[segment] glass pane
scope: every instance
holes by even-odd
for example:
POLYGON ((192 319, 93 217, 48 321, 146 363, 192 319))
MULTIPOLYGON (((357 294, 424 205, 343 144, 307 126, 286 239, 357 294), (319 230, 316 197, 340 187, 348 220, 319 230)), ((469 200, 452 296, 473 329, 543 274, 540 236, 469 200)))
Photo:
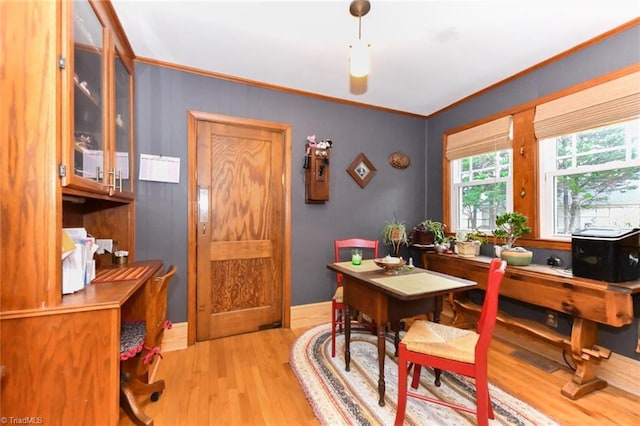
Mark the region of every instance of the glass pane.
POLYGON ((120 57, 116 53, 115 62, 115 144, 116 148, 115 157, 116 178, 117 186, 121 182, 123 191, 131 191, 130 167, 131 127, 130 107, 131 97, 131 81, 129 72, 123 63, 120 57))
POLYGON ((74 16, 74 118, 74 173, 83 177, 102 181, 101 173, 104 169, 104 150, 105 146, 102 115, 104 102, 103 95, 103 28, 88 2, 73 2, 74 16))
POLYGON ((460 210, 458 215, 459 221, 454 228, 457 230, 472 230, 479 229, 484 231, 490 233, 495 226, 495 217, 506 212, 507 198, 506 188, 507 186, 505 182, 466 186, 461 187, 457 198, 462 201, 459 207, 460 210))
POLYGON ((591 226, 608 227, 640 227, 640 167, 628 167, 554 177, 554 233, 560 235, 570 235, 573 231, 591 226))

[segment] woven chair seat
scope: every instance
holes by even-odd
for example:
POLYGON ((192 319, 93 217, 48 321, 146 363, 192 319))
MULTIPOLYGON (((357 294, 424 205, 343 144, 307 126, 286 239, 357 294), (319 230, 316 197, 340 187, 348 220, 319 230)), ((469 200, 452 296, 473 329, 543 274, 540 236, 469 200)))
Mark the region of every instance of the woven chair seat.
POLYGON ((338 303, 343 303, 343 286, 339 286, 336 290, 334 294, 333 299, 334 300, 338 303))
POLYGON ((120 350, 120 360, 124 361, 134 357, 143 350, 146 336, 146 326, 145 322, 126 322, 121 325, 121 330, 120 337, 121 335, 120 350))
POLYGON ((428 321, 417 320, 413 324, 402 340, 410 351, 454 360, 462 362, 471 363, 475 363, 475 346, 478 340, 479 336, 475 331, 461 329, 428 321))

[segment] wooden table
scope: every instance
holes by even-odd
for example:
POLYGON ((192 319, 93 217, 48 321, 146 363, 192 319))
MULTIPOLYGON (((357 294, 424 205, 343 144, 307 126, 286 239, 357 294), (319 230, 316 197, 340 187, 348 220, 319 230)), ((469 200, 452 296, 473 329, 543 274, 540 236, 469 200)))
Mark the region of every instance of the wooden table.
MULTIPOLYGON (((476 282, 418 268, 412 270, 404 269, 395 274, 387 274, 371 260, 364 260, 361 265, 356 266, 348 262, 330 263, 327 268, 343 275, 344 300, 345 310, 344 317, 349 319, 349 309, 354 308, 370 316, 377 324, 379 375, 378 386, 380 406, 384 406, 385 383, 384 372, 386 327, 389 322, 397 331, 401 319, 430 312, 434 312, 436 319, 442 308, 443 295, 453 292, 470 290, 476 287, 476 282)), ((345 369, 349 372, 350 356, 350 321, 345 321, 345 369)))

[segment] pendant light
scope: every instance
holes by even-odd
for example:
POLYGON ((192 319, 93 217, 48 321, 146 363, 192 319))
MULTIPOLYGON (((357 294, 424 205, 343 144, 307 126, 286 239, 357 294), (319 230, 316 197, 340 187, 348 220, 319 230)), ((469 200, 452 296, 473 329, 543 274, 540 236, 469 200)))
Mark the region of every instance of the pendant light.
POLYGON ((354 77, 364 77, 369 73, 370 67, 370 59, 369 44, 361 39, 361 18, 369 12, 370 8, 370 2, 367 0, 355 0, 351 2, 349 10, 351 15, 358 18, 358 39, 351 44, 350 49, 350 74, 354 77))

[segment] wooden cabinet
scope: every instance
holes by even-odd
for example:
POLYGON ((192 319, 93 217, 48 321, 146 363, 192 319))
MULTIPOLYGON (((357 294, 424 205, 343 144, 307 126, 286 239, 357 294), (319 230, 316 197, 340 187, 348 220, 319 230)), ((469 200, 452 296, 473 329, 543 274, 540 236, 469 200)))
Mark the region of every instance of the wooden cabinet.
POLYGON ((119 288, 118 293, 104 298, 102 292, 86 299, 88 287, 76 295, 62 296, 61 234, 63 226, 84 226, 93 236, 119 239, 122 248, 134 253, 135 217, 132 158, 133 149, 132 122, 133 55, 110 2, 74 2, 66 1, 0 1, 0 45, 3 51, 0 106, 0 245, 0 365, 3 372, 0 381, 0 415, 13 417, 42 416, 44 424, 113 424, 118 422, 118 403, 119 364, 117 358, 121 312, 137 288, 119 288), (107 188, 105 181, 84 172, 91 169, 92 159, 76 152, 75 135, 78 130, 94 136, 87 148, 102 153, 102 170, 112 170, 116 165, 119 152, 128 152, 129 180, 123 179, 123 192, 107 188), (73 19, 81 10, 84 23, 92 29, 90 40, 81 40, 73 19), (63 167, 67 175, 61 178, 63 167))
POLYGON ((132 321, 147 320, 149 313, 146 308, 153 279, 162 269, 162 261, 148 261, 130 265, 136 272, 137 279, 100 282, 72 295, 65 295, 61 304, 52 308, 0 313, 0 331, 3 343, 0 349, 0 360, 5 367, 0 396, 0 418, 40 418, 39 422, 46 425, 116 425, 119 421, 120 345, 120 329, 121 319, 132 321))
POLYGON ((62 93, 63 120, 66 111, 70 112, 67 117, 68 129, 62 134, 63 157, 61 170, 62 184, 65 188, 88 191, 100 195, 104 194, 123 199, 133 199, 133 156, 132 117, 133 55, 124 35, 116 30, 119 26, 111 7, 103 2, 86 0, 61 4, 63 28, 68 29, 71 35, 62 45, 61 61, 63 86, 73 88, 62 93))

